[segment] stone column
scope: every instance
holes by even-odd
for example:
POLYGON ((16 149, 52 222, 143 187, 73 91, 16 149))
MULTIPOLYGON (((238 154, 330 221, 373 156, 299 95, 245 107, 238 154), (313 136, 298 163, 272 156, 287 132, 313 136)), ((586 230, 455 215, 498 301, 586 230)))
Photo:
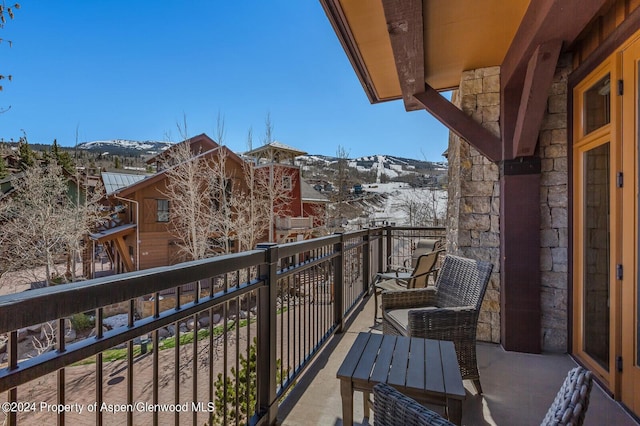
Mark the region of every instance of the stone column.
MULTIPOLYGON (((492 275, 480 313, 477 339, 492 342, 500 342, 500 203, 499 172, 497 165, 487 159, 465 141, 452 133, 449 139, 448 158, 449 162, 448 213, 448 252, 462 256, 491 262, 494 266, 492 275)), ((496 135, 500 135, 499 119, 500 111, 500 85, 499 66, 463 72, 459 90, 453 93, 452 102, 496 135)))

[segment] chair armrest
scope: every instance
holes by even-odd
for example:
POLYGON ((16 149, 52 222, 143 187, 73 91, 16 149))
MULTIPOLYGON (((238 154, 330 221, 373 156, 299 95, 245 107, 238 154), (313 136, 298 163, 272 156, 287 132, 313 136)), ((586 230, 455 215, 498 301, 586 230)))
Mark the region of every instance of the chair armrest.
POLYGON ((436 298, 436 288, 432 286, 424 288, 389 291, 382 291, 382 307, 383 311, 386 310, 408 308, 415 308, 433 306, 436 298))
POLYGON ((407 330, 410 336, 443 340, 452 340, 452 336, 467 336, 470 338, 475 338, 478 316, 478 311, 472 306, 464 306, 460 307, 450 307, 444 308, 434 307, 410 310, 408 314, 408 325, 407 330))
POLYGON ((379 383, 373 387, 374 401, 374 413, 375 423, 381 425, 393 425, 397 424, 408 425, 453 426, 453 424, 438 414, 421 405, 411 398, 406 396, 390 386, 384 383, 379 383))
POLYGON ((404 266, 398 265, 393 265, 389 264, 391 265, 387 265, 387 272, 385 273, 402 272, 409 272, 413 269, 412 268, 404 266))

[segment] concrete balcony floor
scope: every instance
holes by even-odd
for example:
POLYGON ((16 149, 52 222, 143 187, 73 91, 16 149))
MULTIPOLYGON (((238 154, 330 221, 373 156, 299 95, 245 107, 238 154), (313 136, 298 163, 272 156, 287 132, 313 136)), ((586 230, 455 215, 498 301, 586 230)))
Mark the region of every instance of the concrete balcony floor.
MULTIPOLYGON (((569 370, 577 365, 567 354, 544 354, 540 355, 506 352, 498 345, 480 342, 477 347, 480 372, 484 395, 477 395, 471 382, 465 381, 467 396, 463 404, 462 424, 467 425, 539 425, 547 411, 569 370)), ((342 425, 342 413, 339 381, 335 374, 359 332, 381 333, 380 324, 373 328, 373 298, 370 297, 361 304, 345 332, 333 337, 323 352, 319 354, 314 363, 301 379, 280 408, 278 423, 286 425, 342 425)), ((639 425, 619 403, 610 398, 598 385, 594 383, 584 425, 639 425)), ((356 392, 354 396, 354 424, 373 424, 373 416, 367 420, 363 414, 362 393, 356 392)))

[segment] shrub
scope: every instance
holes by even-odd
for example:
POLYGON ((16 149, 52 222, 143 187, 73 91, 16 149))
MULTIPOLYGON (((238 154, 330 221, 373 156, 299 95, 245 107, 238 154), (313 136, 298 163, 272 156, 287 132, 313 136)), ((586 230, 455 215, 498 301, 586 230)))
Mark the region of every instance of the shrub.
POLYGON ((72 316, 71 318, 71 322, 73 326, 76 331, 83 331, 88 330, 93 328, 95 324, 92 318, 83 313, 79 313, 72 316))

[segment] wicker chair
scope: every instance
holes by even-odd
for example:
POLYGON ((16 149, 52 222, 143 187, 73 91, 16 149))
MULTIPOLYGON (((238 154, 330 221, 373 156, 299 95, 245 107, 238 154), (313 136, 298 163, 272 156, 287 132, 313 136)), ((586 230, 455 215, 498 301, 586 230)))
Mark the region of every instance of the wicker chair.
POLYGON ((379 383, 373 387, 374 401, 374 426, 417 425, 444 426, 453 426, 453 424, 436 413, 424 407, 417 402, 384 383, 379 383))
POLYGON ((490 263, 455 256, 446 255, 439 273, 435 287, 389 291, 382 292, 382 314, 383 334, 389 334, 454 341, 462 378, 472 380, 478 393, 482 393, 476 357, 476 334, 479 311, 493 267, 490 263))
POLYGON ((378 316, 378 296, 382 291, 389 290, 404 290, 414 288, 423 288, 428 286, 429 276, 434 276, 434 282, 437 278, 438 269, 437 266, 438 257, 444 250, 439 249, 419 256, 416 261, 414 268, 411 272, 404 272, 396 271, 377 274, 374 284, 374 298, 375 302, 374 313, 374 323, 378 316))
MULTIPOLYGON (((373 387, 374 399, 374 424, 387 426, 402 425, 428 425, 447 426, 452 424, 438 414, 422 406, 412 399, 404 395, 386 384, 381 383, 373 387)), ((585 415, 589 405, 590 394, 592 387, 592 373, 581 367, 576 367, 570 371, 561 387, 540 426, 581 426, 584 421, 585 415)))
POLYGON ((589 403, 589 399, 592 386, 592 373, 581 367, 576 367, 569 372, 564 382, 541 424, 541 426, 562 426, 567 425, 578 426, 583 424, 584 419, 589 403))

